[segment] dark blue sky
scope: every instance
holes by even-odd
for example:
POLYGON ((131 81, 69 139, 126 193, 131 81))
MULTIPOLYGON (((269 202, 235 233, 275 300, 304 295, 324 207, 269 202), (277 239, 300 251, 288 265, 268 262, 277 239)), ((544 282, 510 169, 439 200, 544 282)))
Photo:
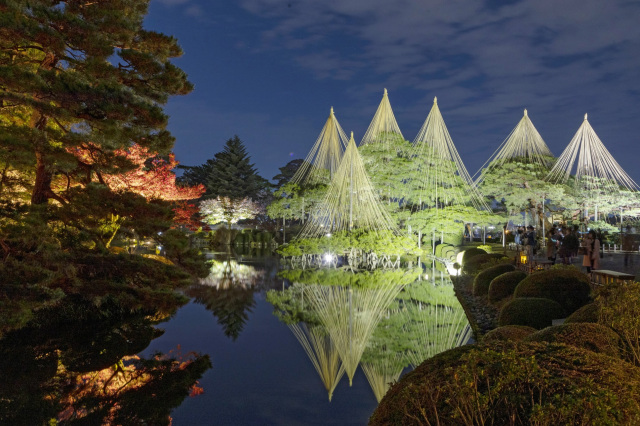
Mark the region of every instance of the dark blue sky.
POLYGON ((404 137, 412 141, 427 115, 435 97, 466 167, 472 176, 521 119, 524 107, 554 155, 559 156, 581 124, 585 113, 589 113, 589 121, 609 151, 637 183, 640 178, 640 0, 538 0, 532 1, 462 0, 152 0, 145 27, 176 36, 186 54, 174 62, 187 72, 196 89, 189 95, 171 99, 166 109, 171 118, 169 128, 177 139, 174 150, 180 163, 197 166, 221 150, 226 140, 236 134, 243 140, 260 173, 269 180, 291 159, 305 157, 325 122, 332 105, 345 132, 353 131, 359 143, 381 99, 384 87, 388 89, 390 100, 404 137))

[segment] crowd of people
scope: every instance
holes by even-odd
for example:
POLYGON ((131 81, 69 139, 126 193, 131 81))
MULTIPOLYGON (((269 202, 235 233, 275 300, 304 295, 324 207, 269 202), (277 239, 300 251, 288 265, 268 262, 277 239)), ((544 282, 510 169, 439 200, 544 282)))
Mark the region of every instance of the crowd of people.
MULTIPOLYGON (((601 248, 601 239, 594 230, 590 230, 581 240, 578 225, 571 227, 564 226, 556 227, 551 227, 546 233, 546 258, 554 264, 559 257, 562 264, 571 264, 572 258, 582 256, 582 264, 586 269, 588 274, 592 270, 600 268, 601 248)), ((526 253, 530 260, 536 253, 537 243, 535 229, 530 225, 525 228, 521 227, 516 231, 515 240, 518 250, 526 253)), ((625 249, 623 239, 623 251, 625 249)))

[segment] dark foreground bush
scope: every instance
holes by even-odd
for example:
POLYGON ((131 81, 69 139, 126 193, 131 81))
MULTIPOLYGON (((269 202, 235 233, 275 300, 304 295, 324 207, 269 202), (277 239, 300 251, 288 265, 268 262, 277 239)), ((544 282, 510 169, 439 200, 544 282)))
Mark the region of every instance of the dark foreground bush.
POLYGON ((621 358, 621 352, 622 342, 618 334, 609 328, 600 324, 588 323, 574 323, 549 327, 539 331, 527 337, 524 341, 539 342, 561 343, 577 347, 618 358, 621 358))
POLYGON ((490 302, 494 303, 514 294, 515 289, 520 282, 528 276, 525 272, 517 270, 511 272, 507 272, 493 279, 490 284, 488 292, 488 298, 490 302))
POLYGON ((548 270, 538 272, 530 275, 519 284, 514 292, 514 297, 518 298, 522 297, 545 298, 554 300, 560 304, 569 315, 591 301, 590 296, 590 283, 587 275, 579 271, 569 270, 548 270))
POLYGON ((508 264, 501 264, 486 268, 477 274, 474 280, 473 292, 474 296, 482 296, 487 295, 491 283, 493 279, 501 275, 515 270, 515 266, 508 264))
POLYGON ((499 313, 498 322, 499 326, 514 325, 520 325, 532 327, 539 330, 552 325, 552 320, 565 317, 564 311, 558 303, 550 299, 538 298, 520 298, 512 300, 503 306, 499 313))
POLYGON ((409 425, 508 424, 508 419, 517 419, 517 424, 559 425, 577 424, 640 424, 640 369, 610 357, 570 346, 523 342, 491 342, 490 344, 470 345, 442 353, 426 361, 391 387, 370 419, 370 425, 409 425))
POLYGON ((565 324, 574 323, 598 323, 598 316, 599 308, 596 303, 588 303, 577 310, 573 313, 565 320, 565 324))
POLYGON ((468 260, 463 260, 463 272, 467 274, 475 274, 482 270, 500 263, 507 263, 511 261, 502 254, 498 253, 493 253, 491 254, 480 254, 475 256, 468 260))
POLYGON ((483 336, 482 341, 484 343, 494 341, 519 341, 536 332, 537 330, 534 328, 526 326, 511 325, 499 327, 490 331, 483 336))

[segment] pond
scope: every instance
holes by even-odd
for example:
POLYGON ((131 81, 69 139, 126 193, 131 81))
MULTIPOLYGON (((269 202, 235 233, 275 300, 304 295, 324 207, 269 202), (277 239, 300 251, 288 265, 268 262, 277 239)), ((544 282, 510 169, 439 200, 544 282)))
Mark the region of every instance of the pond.
POLYGON ((222 261, 204 285, 193 288, 187 293, 194 298, 169 321, 160 325, 165 331, 164 335, 154 340, 144 354, 156 351, 166 352, 179 345, 184 349, 209 354, 213 365, 199 382, 205 393, 188 399, 171 413, 174 424, 295 425, 362 425, 367 423, 388 383, 411 369, 411 365, 458 344, 468 336, 468 323, 454 294, 451 282, 442 270, 406 270, 357 274, 337 270, 309 271, 289 270, 278 273, 273 258, 250 262, 222 261))
POLYGON ((344 270, 282 270, 275 258, 214 259, 210 277, 184 291, 190 301, 169 316, 118 316, 121 322, 104 325, 97 319, 83 319, 77 326, 53 333, 44 324, 41 330, 22 330, 0 340, 0 373, 6 378, 0 388, 0 408, 27 413, 16 418, 31 424, 41 424, 43 419, 54 418, 71 424, 81 418, 124 423, 145 418, 149 424, 165 424, 170 417, 173 425, 218 424, 241 425, 364 425, 391 383, 430 356, 466 342, 470 333, 466 317, 453 292, 453 287, 442 267, 354 273, 344 270), (179 361, 171 364, 167 357, 177 357, 179 361), (116 383, 121 377, 127 384, 116 383))

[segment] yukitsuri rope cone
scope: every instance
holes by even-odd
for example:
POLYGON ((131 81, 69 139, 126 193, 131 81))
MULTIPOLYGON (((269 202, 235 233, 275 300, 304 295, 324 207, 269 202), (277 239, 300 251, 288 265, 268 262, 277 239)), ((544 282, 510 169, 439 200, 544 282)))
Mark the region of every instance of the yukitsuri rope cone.
POLYGON ((547 181, 566 183, 569 179, 575 163, 575 183, 587 191, 618 190, 620 186, 632 191, 638 191, 640 188, 615 160, 606 148, 589 123, 587 114, 585 114, 584 121, 566 148, 560 156, 546 178, 547 181))
POLYGON ((314 311, 327 331, 340 356, 351 386, 353 378, 364 351, 373 332, 389 306, 404 286, 387 283, 376 288, 360 289, 340 286, 310 285, 305 288, 305 293, 310 301, 314 311))
POLYGON ((426 200, 430 198, 437 200, 435 206, 444 205, 461 205, 469 203, 478 210, 490 210, 483 197, 477 189, 465 167, 456 149, 439 109, 436 96, 430 112, 424 123, 413 142, 414 146, 412 157, 419 162, 420 173, 421 199, 426 200))
POLYGON ((302 185, 307 184, 328 183, 336 171, 339 165, 348 140, 336 117, 332 106, 328 118, 316 141, 302 164, 298 169, 292 178, 290 182, 302 185))
POLYGON ((527 110, 525 108, 523 117, 516 126, 498 148, 483 165, 476 174, 475 184, 478 185, 483 181, 485 175, 501 167, 505 163, 513 159, 518 159, 527 163, 532 164, 540 170, 546 171, 553 165, 552 160, 553 155, 528 116, 527 110))
POLYGON ((335 388, 342 377, 345 371, 340 359, 340 356, 328 333, 319 326, 313 326, 309 328, 306 324, 302 323, 300 325, 296 324, 288 326, 304 349, 306 353, 320 377, 328 393, 329 402, 331 401, 335 388))
POLYGON ((360 143, 360 146, 375 143, 384 145, 386 150, 390 150, 394 149, 393 142, 399 138, 404 139, 401 131, 398 125, 389 101, 387 89, 385 87, 383 97, 375 114, 363 138, 360 143))
POLYGON ((366 172, 360 155, 354 141, 352 132, 350 140, 339 167, 335 173, 324 199, 313 213, 299 234, 297 238, 306 238, 319 237, 334 232, 361 229, 369 231, 380 231, 387 230, 398 233, 393 221, 387 212, 383 209, 366 172))

